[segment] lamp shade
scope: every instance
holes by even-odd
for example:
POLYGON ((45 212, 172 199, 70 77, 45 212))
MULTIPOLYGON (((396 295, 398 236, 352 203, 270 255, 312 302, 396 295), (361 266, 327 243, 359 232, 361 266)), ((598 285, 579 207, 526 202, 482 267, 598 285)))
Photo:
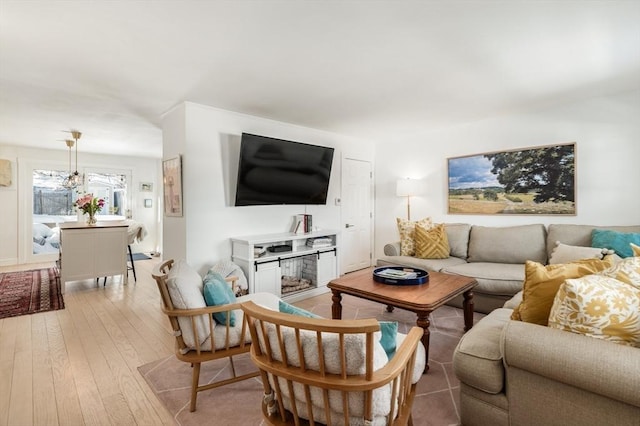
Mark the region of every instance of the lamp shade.
POLYGON ((396 187, 396 196, 412 196, 420 194, 422 191, 422 183, 420 180, 412 179, 398 179, 396 187))

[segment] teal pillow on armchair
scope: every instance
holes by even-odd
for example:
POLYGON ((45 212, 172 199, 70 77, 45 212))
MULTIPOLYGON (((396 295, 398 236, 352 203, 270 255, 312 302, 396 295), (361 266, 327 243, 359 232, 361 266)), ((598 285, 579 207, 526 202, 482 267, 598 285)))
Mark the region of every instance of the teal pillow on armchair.
MULTIPOLYGON (((236 298, 229 283, 218 273, 209 271, 203 281, 204 285, 203 290, 204 299, 207 306, 217 306, 236 302, 236 298)), ((226 324, 227 320, 227 312, 213 313, 214 320, 221 324, 226 324)), ((235 313, 231 310, 230 315, 229 323, 231 327, 235 326, 235 313)))

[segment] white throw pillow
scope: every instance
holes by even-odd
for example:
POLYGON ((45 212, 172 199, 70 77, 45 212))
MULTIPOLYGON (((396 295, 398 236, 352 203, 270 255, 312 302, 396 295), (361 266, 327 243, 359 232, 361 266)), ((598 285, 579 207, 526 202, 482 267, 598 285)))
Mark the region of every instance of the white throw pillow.
POLYGON ((572 262, 578 260, 591 258, 602 259, 605 255, 614 253, 613 251, 608 249, 577 246, 570 246, 557 241, 555 247, 552 252, 549 260, 549 264, 562 264, 572 262))
MULTIPOLYGON (((199 274, 189 265, 183 260, 177 260, 169 272, 167 280, 167 285, 170 297, 173 304, 176 309, 193 309, 206 307, 205 300, 203 294, 203 281, 199 274)), ((182 336, 187 348, 196 349, 195 337, 190 318, 186 317, 178 317, 178 321, 182 331, 182 336)), ((203 315, 195 319, 196 329, 200 345, 209 338, 209 320, 207 315, 203 315)))

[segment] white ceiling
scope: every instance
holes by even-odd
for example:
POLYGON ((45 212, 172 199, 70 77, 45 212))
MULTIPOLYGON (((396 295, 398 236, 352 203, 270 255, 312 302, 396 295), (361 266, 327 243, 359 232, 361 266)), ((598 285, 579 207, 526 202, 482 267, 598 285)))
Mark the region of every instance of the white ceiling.
POLYGON ((180 102, 189 101, 368 139, 393 140, 418 136, 434 129, 547 106, 640 87, 640 1, 260 1, 0 1, 0 144, 65 149, 63 129, 77 128, 84 133, 80 146, 81 151, 161 157, 161 115, 180 102))

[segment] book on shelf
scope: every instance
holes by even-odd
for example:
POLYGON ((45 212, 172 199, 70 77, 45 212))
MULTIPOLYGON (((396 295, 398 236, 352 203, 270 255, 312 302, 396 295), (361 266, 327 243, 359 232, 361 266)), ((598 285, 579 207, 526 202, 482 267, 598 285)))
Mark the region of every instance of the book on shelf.
POLYGON ((302 234, 311 232, 313 228, 312 221, 312 215, 306 214, 299 214, 295 216, 293 231, 296 234, 302 234))
POLYGON ((316 238, 308 238, 306 242, 306 246, 312 248, 317 248, 328 247, 333 246, 333 241, 331 238, 327 237, 318 237, 316 238))

